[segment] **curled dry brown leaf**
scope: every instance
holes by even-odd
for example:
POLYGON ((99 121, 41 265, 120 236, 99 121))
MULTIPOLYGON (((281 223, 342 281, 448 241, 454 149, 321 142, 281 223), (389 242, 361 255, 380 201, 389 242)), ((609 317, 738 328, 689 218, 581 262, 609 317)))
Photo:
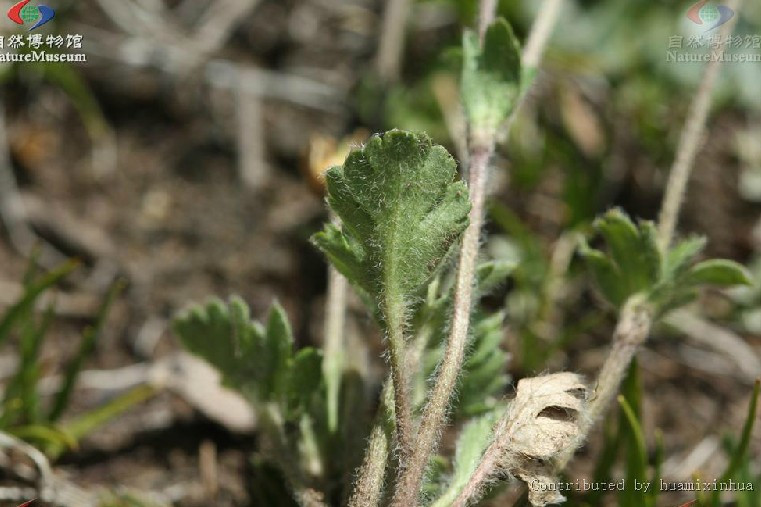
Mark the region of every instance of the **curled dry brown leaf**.
POLYGON ((577 445, 581 432, 579 421, 584 417, 587 389, 580 375, 565 372, 520 380, 515 397, 505 417, 505 424, 501 426, 502 432, 497 433, 494 441, 500 441, 503 452, 501 467, 506 471, 519 477, 528 485, 531 505, 540 506, 565 500, 554 486, 555 480, 550 461, 567 448, 577 445))
POLYGON ((564 372, 523 379, 518 383, 515 397, 495 428, 492 442, 484 453, 480 463, 454 503, 458 507, 472 504, 483 494, 485 485, 501 475, 514 475, 527 483, 531 505, 538 506, 561 502, 565 499, 554 486, 556 482, 553 459, 577 447, 581 443, 586 415, 587 388, 581 376, 573 373, 564 372))

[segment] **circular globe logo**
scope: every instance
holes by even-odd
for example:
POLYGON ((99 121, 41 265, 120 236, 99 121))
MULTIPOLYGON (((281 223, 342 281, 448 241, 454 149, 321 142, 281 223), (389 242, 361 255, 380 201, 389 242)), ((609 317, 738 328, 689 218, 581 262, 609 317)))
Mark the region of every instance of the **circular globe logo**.
POLYGON ((699 14, 700 19, 705 23, 712 24, 719 20, 720 16, 719 11, 716 6, 711 5, 707 5, 700 9, 699 14))
POLYGON ((722 25, 734 17, 735 13, 733 9, 725 5, 715 5, 707 0, 699 0, 697 3, 693 4, 687 12, 687 18, 697 25, 702 25, 706 27, 706 31, 712 30, 722 25))
POLYGON ((20 16, 24 23, 33 23, 38 19, 40 15, 39 8, 34 5, 27 5, 20 11, 20 16))
POLYGON ((55 10, 49 6, 43 5, 38 5, 30 4, 31 0, 20 0, 12 6, 7 12, 7 16, 10 20, 19 25, 33 25, 29 28, 29 32, 35 30, 51 21, 55 16, 55 10))

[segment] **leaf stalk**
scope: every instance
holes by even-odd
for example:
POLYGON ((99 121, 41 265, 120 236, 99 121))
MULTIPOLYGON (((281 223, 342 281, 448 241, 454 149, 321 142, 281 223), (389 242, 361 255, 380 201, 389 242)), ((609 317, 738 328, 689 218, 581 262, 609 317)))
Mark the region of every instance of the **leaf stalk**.
POLYGON ((454 311, 449 339, 439 369, 436 382, 429 396, 430 400, 424 410, 414 449, 407 463, 402 463, 396 485, 395 496, 391 506, 398 507, 408 507, 416 504, 427 464, 438 443, 445 424, 449 405, 463 361, 468 335, 473 298, 475 268, 478 255, 481 229, 483 221, 488 165, 494 150, 493 140, 490 144, 479 144, 471 147, 469 175, 469 187, 472 206, 469 217, 470 221, 462 240, 454 297, 454 311))

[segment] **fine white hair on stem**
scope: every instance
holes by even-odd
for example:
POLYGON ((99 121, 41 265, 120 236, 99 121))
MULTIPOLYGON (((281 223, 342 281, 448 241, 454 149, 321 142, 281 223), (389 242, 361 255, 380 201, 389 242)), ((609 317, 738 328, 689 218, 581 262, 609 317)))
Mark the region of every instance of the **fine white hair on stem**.
MULTIPOLYGON (((705 69, 703 78, 691 105, 664 196, 658 226, 658 231, 660 247, 666 252, 672 241, 680 209, 684 199, 685 190, 694 162, 700 140, 703 134, 710 105, 711 94, 715 86, 725 45, 722 44, 713 54, 705 69)), ((590 403, 586 427, 579 442, 584 439, 599 418, 605 413, 619 389, 621 383, 635 355, 647 338, 654 319, 654 309, 638 294, 628 300, 621 309, 610 352, 603 365, 598 376, 595 394, 590 403)), ((566 466, 573 454, 571 449, 556 461, 556 469, 561 470, 566 466)), ((735 14, 734 19, 722 27, 721 34, 724 39, 730 35, 739 14, 735 14)), ((738 13, 743 0, 730 0, 728 7, 738 13)))
POLYGON ((541 4, 540 10, 531 30, 524 49, 522 59, 522 65, 531 68, 536 68, 539 64, 550 36, 557 21, 563 5, 563 0, 547 0, 541 4))
MULTIPOLYGON (((542 4, 532 27, 522 54, 521 64, 525 72, 534 72, 538 69, 551 34, 559 18, 563 5, 563 0, 546 0, 542 4)), ((507 131, 509 133, 526 98, 529 93, 524 93, 519 99, 517 104, 507 121, 507 131)))
MULTIPOLYGON (((471 128, 468 150, 468 174, 470 197, 472 206, 469 217, 470 222, 465 232, 460 249, 454 296, 454 312, 449 336, 443 358, 439 365, 435 382, 429 394, 429 400, 424 409, 415 444, 407 461, 400 466, 392 502, 393 507, 407 507, 417 504, 423 478, 431 455, 437 447, 447 420, 448 410, 462 366, 470 325, 470 319, 473 303, 473 291, 475 267, 479 251, 490 160, 495 148, 495 133, 476 132, 471 128)), ((541 29, 544 34, 536 35, 532 57, 537 61, 543 52, 542 46, 547 42, 550 29, 557 18, 556 14, 538 22, 531 31, 541 29)), ((479 7, 479 33, 482 39, 488 27, 494 22, 497 4, 492 0, 481 0, 479 7)))
POLYGON ((379 505, 382 499, 388 459, 391 449, 391 436, 386 419, 386 414, 394 404, 392 381, 389 374, 384 383, 379 410, 372 428, 363 460, 363 462, 358 471, 358 476, 348 503, 348 507, 373 507, 379 505))
MULTIPOLYGON (((465 507, 480 499, 487 484, 499 476, 507 474, 520 476, 526 483, 550 482, 554 479, 549 460, 570 447, 574 447, 584 426, 586 394, 587 390, 580 376, 573 373, 565 372, 523 379, 518 384, 516 396, 495 427, 492 442, 483 454, 479 463, 453 503, 451 507, 465 507)), ((564 500, 557 491, 543 491, 533 487, 530 499, 535 506, 564 500)))
MULTIPOLYGON (((659 241, 662 248, 668 248, 673 236, 688 182, 700 144, 706 128, 706 122, 710 108, 711 96, 717 81, 722 60, 727 44, 721 44, 713 52, 705 70, 696 94, 690 107, 688 114, 680 139, 676 157, 671 168, 660 214, 658 231, 659 241)), ((731 0, 727 3, 729 8, 736 13, 732 19, 721 27, 720 33, 723 40, 730 36, 739 15, 742 0, 731 0)))

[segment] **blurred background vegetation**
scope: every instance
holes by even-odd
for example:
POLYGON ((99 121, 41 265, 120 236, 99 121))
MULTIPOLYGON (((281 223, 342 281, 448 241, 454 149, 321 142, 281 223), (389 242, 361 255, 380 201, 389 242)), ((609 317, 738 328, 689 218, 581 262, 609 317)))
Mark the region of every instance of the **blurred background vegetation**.
MULTIPOLYGON (((370 134, 393 128, 423 130, 460 158, 464 134, 458 103, 459 46, 463 27, 474 25, 475 0, 411 0, 397 15, 377 0, 50 0, 57 17, 42 30, 46 34, 82 34, 87 63, 0 63, 0 380, 3 384, 0 454, 0 504, 10 488, 34 488, 44 473, 23 440, 45 452, 58 479, 95 504, 108 496, 107 505, 255 505, 267 472, 256 459, 255 421, 237 398, 219 390, 213 372, 181 355, 167 322, 188 301, 239 293, 260 317, 277 298, 288 313, 299 345, 321 344, 326 271, 322 258, 306 241, 326 218, 319 175, 370 134)), ((640 218, 654 219, 689 104, 704 64, 667 61, 677 39, 683 54, 709 51, 686 43, 700 33, 686 16, 691 1, 567 0, 535 86, 510 136, 502 136, 494 165, 485 253, 492 259, 520 261, 509 283, 487 298, 487 307, 506 310, 501 348, 509 353, 508 372, 512 379, 563 368, 593 376, 603 359, 615 317, 592 287, 574 253, 577 235, 587 232, 594 216, 615 205, 640 218)), ((755 491, 725 497, 739 506, 761 506, 761 436, 746 434, 753 380, 761 375, 761 282, 752 289, 708 293, 656 329, 628 379, 620 412, 608 420, 570 467, 569 479, 663 478, 667 481, 711 480, 726 472, 755 484, 755 491)), ((725 63, 679 230, 708 236, 707 254, 743 261, 761 281, 761 62, 725 63)), ((358 302, 350 301, 348 331, 369 371, 381 378, 380 339, 358 302)), ((668 492, 657 498, 597 493, 573 495, 573 505, 673 505, 695 499, 695 494, 668 492)), ((761 55, 761 2, 745 2, 736 32, 744 41, 734 52, 761 55)), ((500 10, 523 41, 541 1, 500 2, 500 10)), ((494 505, 510 505, 511 489, 495 493, 494 505)), ((0 34, 6 38, 20 30, 3 17, 0 34)), ((719 505, 719 498, 702 498, 706 505, 719 505)))

